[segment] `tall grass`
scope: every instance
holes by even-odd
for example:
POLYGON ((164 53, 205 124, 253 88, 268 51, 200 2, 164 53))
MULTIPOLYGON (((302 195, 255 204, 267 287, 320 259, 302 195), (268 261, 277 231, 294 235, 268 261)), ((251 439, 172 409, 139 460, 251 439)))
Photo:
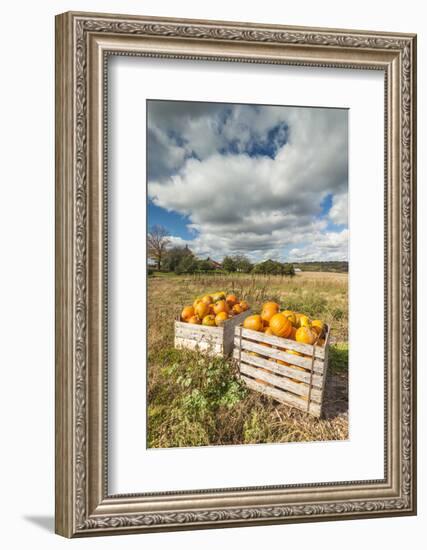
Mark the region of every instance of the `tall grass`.
POLYGON ((298 276, 291 278, 278 276, 222 275, 199 275, 149 278, 148 335, 148 446, 153 447, 178 447, 189 446, 343 439, 348 437, 348 424, 346 412, 346 388, 348 357, 348 322, 347 277, 329 275, 324 277, 298 276), (331 376, 340 378, 340 395, 331 397, 340 400, 342 409, 335 407, 334 414, 320 420, 243 388, 237 377, 234 364, 228 360, 185 350, 174 350, 173 345, 173 322, 184 305, 192 303, 197 296, 218 290, 235 293, 239 298, 247 300, 255 312, 265 300, 275 300, 284 308, 303 312, 314 318, 321 318, 332 326, 332 347, 330 355, 330 368, 331 376))

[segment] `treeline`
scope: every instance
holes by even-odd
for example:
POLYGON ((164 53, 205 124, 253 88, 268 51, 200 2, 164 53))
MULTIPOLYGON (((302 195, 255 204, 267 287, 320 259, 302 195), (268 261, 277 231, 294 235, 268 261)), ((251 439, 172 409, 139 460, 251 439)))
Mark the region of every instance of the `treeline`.
POLYGON ((213 271, 215 268, 212 262, 207 259, 206 260, 197 258, 188 247, 174 247, 167 250, 161 264, 161 270, 165 272, 174 272, 177 274, 204 272, 213 271))
POLYGON ((283 263, 276 261, 270 259, 259 263, 253 264, 244 256, 226 256, 223 261, 223 269, 228 272, 238 272, 258 274, 286 275, 291 276, 295 275, 294 267, 293 264, 287 263, 283 263))
MULTIPOLYGON (((210 273, 208 272, 225 273, 244 273, 282 275, 294 276, 295 272, 292 264, 278 262, 273 260, 268 260, 258 263, 252 263, 245 255, 225 256, 221 264, 210 259, 200 259, 187 247, 172 247, 163 252, 159 267, 161 272, 173 272, 177 274, 210 273)), ((153 270, 149 268, 150 275, 153 270)))
POLYGON ((294 263, 294 268, 298 268, 302 271, 331 272, 335 272, 348 273, 348 261, 312 261, 310 262, 294 263))
MULTIPOLYGON (((238 272, 243 273, 280 275, 294 276, 296 269, 304 271, 348 272, 348 261, 336 261, 289 263, 282 263, 271 259, 254 264, 244 255, 225 256, 221 263, 208 259, 197 258, 188 246, 183 247, 171 246, 171 241, 169 233, 163 226, 155 225, 150 228, 147 239, 148 256, 155 263, 157 271, 172 272, 177 274, 192 273, 207 273, 211 272, 228 273, 238 272)), ((153 269, 149 266, 148 270, 149 274, 153 273, 153 269)))

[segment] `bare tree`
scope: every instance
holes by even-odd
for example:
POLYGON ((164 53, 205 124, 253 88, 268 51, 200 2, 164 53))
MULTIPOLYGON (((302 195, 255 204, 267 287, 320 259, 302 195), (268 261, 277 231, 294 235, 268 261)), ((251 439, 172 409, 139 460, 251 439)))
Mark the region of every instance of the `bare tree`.
POLYGON ((155 225, 150 228, 147 241, 148 247, 148 256, 156 261, 158 270, 160 270, 162 261, 164 257, 167 248, 170 242, 168 238, 169 234, 167 230, 163 226, 155 225))

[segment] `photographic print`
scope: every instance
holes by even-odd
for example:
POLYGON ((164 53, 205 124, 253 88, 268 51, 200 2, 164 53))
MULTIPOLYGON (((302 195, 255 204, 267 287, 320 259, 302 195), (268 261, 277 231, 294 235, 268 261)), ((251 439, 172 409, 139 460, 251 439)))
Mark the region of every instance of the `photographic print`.
POLYGON ((348 438, 348 113, 346 109, 147 100, 148 263, 148 447, 155 448, 337 440, 348 438))
POLYGON ((77 537, 416 515, 416 62, 417 38, 415 34, 120 15, 69 12, 56 16, 55 249, 55 531, 63 537, 77 537))

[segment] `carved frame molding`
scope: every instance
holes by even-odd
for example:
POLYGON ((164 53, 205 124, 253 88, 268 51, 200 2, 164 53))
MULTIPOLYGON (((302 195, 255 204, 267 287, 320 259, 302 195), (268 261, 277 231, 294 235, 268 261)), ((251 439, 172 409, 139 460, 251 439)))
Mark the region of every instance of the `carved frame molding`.
POLYGON ((135 532, 371 517, 414 514, 416 507, 416 484, 415 363, 416 355, 415 311, 416 273, 415 196, 416 40, 415 35, 272 26, 240 23, 182 20, 69 12, 56 18, 56 355, 56 532, 67 537, 135 532), (293 64, 308 66, 381 69, 385 73, 386 253, 387 294, 386 299, 386 420, 385 479, 360 482, 334 483, 143 495, 108 495, 106 443, 107 439, 105 310, 105 221, 106 139, 105 135, 107 59, 109 55, 131 55, 235 62, 293 64))

